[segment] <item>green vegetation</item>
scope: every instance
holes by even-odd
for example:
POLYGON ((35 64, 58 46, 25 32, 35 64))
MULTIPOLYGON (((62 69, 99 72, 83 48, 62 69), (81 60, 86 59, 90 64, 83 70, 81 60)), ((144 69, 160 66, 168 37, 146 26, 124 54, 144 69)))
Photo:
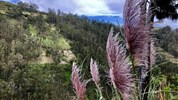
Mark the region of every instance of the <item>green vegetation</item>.
MULTIPOLYGON (((38 11, 38 7, 32 3, 23 3, 21 2, 16 5, 12 4, 2 1, 0 1, 0 99, 7 100, 11 99, 16 100, 23 99, 34 100, 32 99, 44 100, 48 99, 53 100, 70 100, 74 94, 70 81, 71 65, 73 61, 83 65, 84 78, 89 78, 90 73, 88 68, 90 59, 92 57, 98 62, 100 62, 99 69, 101 76, 101 87, 103 87, 103 94, 106 100, 108 100, 112 96, 111 92, 111 88, 107 82, 107 77, 103 76, 108 69, 105 47, 109 31, 112 25, 116 29, 115 32, 118 32, 120 28, 112 24, 95 21, 90 21, 84 16, 80 16, 69 14, 62 13, 59 9, 56 13, 53 9, 49 9, 48 13, 38 11)), ((165 91, 178 91, 178 61, 176 57, 178 57, 178 48, 177 44, 178 40, 177 35, 178 30, 171 30, 168 26, 160 29, 155 30, 156 35, 155 35, 158 40, 157 47, 158 47, 157 52, 158 54, 156 66, 153 70, 153 79, 151 79, 156 81, 157 89, 159 86, 158 84, 162 82, 161 78, 167 82, 166 84, 165 91)), ((87 91, 87 99, 92 100, 98 96, 95 94, 95 88, 94 84, 90 83, 88 84, 92 87, 87 91)), ((172 93, 171 96, 176 96, 178 93, 172 93)))
POLYGON ((59 38, 59 40, 57 42, 57 46, 61 47, 60 48, 60 49, 65 50, 70 49, 70 46, 64 38, 62 37, 63 38, 59 38))

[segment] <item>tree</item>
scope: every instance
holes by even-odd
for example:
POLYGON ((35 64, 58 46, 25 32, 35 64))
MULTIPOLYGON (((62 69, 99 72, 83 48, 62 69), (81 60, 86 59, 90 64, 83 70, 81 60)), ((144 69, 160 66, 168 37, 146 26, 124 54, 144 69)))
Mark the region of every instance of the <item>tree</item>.
POLYGON ((0 85, 3 84, 8 84, 4 86, 7 89, 2 89, 2 91, 0 91, 0 94, 5 93, 5 96, 0 96, 0 99, 4 99, 4 98, 8 99, 18 91, 20 87, 19 87, 17 83, 14 83, 16 79, 18 78, 16 73, 21 73, 27 64, 29 64, 30 61, 35 60, 37 59, 40 53, 39 52, 39 45, 35 39, 34 38, 26 37, 27 35, 27 30, 23 29, 23 25, 19 22, 14 21, 13 24, 11 20, 5 19, 7 20, 0 21, 0 82, 1 80, 0 85), (12 78, 12 77, 16 77, 16 78, 12 78), (6 95, 6 91, 8 91, 7 93, 6 95))
POLYGON ((56 11, 54 9, 50 9, 49 7, 48 12, 48 22, 55 24, 56 22, 56 16, 57 18, 56 11))
POLYGON ((163 19, 168 18, 172 18, 170 19, 174 20, 178 19, 178 13, 177 11, 178 7, 178 3, 176 1, 178 0, 150 0, 149 3, 149 12, 151 13, 149 13, 151 17, 150 16, 150 21, 152 22, 154 21, 154 17, 155 17, 160 20, 163 19))
MULTIPOLYGON (((141 13, 146 15, 147 17, 144 23, 146 24, 155 22, 154 21, 154 17, 155 17, 160 20, 166 18, 172 18, 170 19, 174 20, 178 19, 178 14, 176 10, 177 10, 178 6, 178 4, 176 4, 176 0, 142 0, 141 7, 141 11, 142 9, 141 13), (149 6, 148 10, 147 7, 147 6, 149 6), (149 13, 146 13, 147 12, 149 13)), ((141 87, 142 87, 141 89, 142 91, 147 90, 144 92, 148 92, 149 88, 148 86, 150 78, 150 74, 149 71, 152 66, 151 61, 151 60, 154 55, 152 55, 152 48, 151 44, 153 44, 152 37, 150 33, 150 38, 151 36, 148 47, 149 52, 148 50, 148 55, 151 55, 149 56, 148 57, 148 67, 149 65, 148 69, 145 69, 148 73, 146 77, 145 76, 142 83, 141 81, 141 87)), ((144 95, 143 95, 143 99, 145 100, 149 99, 147 97, 147 94, 146 94, 144 95)), ((150 29, 151 31, 152 26, 151 24, 150 29)), ((143 73, 142 71, 141 73, 143 73)), ((141 93, 143 94, 143 92, 141 93)))
POLYGON ((30 2, 28 6, 29 6, 29 9, 36 11, 39 9, 38 5, 34 3, 30 2))
POLYGON ((24 11, 30 11, 34 12, 38 10, 39 8, 37 4, 30 2, 31 3, 25 2, 20 2, 22 1, 18 2, 18 4, 17 4, 21 9, 22 11, 26 10, 24 11))
POLYGON ((165 27, 158 29, 160 30, 157 30, 153 31, 157 34, 155 35, 158 40, 158 42, 157 40, 159 46, 163 49, 171 54, 176 57, 178 57, 178 49, 177 51, 178 44, 177 46, 178 38, 178 34, 176 33, 176 29, 174 30, 170 28, 172 27, 166 26, 165 27))

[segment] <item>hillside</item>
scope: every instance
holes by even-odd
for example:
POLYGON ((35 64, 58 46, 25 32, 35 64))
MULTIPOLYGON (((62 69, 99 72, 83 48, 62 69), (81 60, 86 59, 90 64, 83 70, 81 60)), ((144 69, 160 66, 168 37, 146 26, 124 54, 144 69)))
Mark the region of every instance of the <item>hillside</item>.
POLYGON ((0 1, 0 66, 1 69, 0 74, 0 87, 3 91, 0 91, 0 99, 21 98, 27 98, 32 99, 36 98, 41 99, 47 98, 50 99, 61 98, 61 100, 65 100, 71 96, 69 94, 73 93, 70 81, 71 65, 72 61, 76 61, 80 64, 84 64, 86 72, 88 72, 88 61, 91 57, 95 58, 102 63, 102 65, 106 64, 105 46, 107 37, 107 33, 109 32, 111 26, 116 27, 112 24, 103 23, 96 21, 90 21, 85 17, 81 17, 76 15, 68 14, 63 13, 59 11, 57 13, 50 8, 48 13, 38 11, 35 4, 18 3, 18 5, 11 4, 7 2, 0 1), (11 88, 10 84, 14 84, 11 88))
MULTIPOLYGON (((0 90, 0 99, 8 100, 13 99, 17 100, 22 99, 35 100, 33 99, 44 100, 69 100, 73 98, 74 92, 73 92, 70 80, 71 68, 73 61, 77 62, 83 68, 82 72, 84 72, 84 78, 89 78, 89 64, 90 58, 94 58, 99 64, 100 71, 101 75, 107 74, 108 66, 106 56, 106 43, 109 31, 111 27, 114 27, 115 31, 114 33, 119 32, 121 28, 120 27, 110 23, 104 23, 100 21, 104 19, 112 20, 116 20, 118 18, 111 19, 107 17, 97 16, 94 18, 90 16, 81 16, 70 14, 66 14, 59 10, 57 12, 50 8, 48 12, 42 12, 38 11, 37 5, 30 3, 24 3, 20 2, 17 5, 2 1, 0 1, 0 90), (97 19, 99 20, 92 20, 97 19)), ((168 27, 167 27, 153 31, 158 34, 155 36, 158 40, 156 44, 157 48, 157 61, 155 66, 158 66, 153 69, 157 76, 161 75, 165 76, 171 86, 170 90, 178 91, 178 82, 174 79, 177 79, 178 71, 178 59, 175 57, 178 57, 177 52, 174 48, 177 48, 176 44, 178 41, 177 36, 177 30, 173 31, 168 27), (172 78, 167 78, 167 76, 171 76, 172 74, 172 78), (168 36, 170 40, 165 40, 168 36), (168 33, 171 34, 164 35, 168 33)), ((103 89, 103 95, 108 99, 113 94, 107 94, 112 91, 110 85, 103 81, 107 80, 107 77, 103 76, 101 78, 103 89)), ((91 88, 87 92, 87 99, 92 100, 97 96, 92 92, 95 92, 94 84, 90 84, 91 88)))

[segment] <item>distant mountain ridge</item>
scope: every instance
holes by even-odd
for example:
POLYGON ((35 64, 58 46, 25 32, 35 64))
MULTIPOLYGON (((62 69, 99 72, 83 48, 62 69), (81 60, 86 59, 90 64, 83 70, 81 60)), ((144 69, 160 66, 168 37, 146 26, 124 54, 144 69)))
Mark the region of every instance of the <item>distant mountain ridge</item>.
POLYGON ((111 23, 115 25, 118 25, 118 23, 121 25, 123 25, 123 18, 122 18, 119 16, 104 16, 98 15, 100 16, 86 16, 88 19, 93 20, 99 21, 107 23, 111 23))
MULTIPOLYGON (((97 20, 98 21, 107 23, 107 22, 111 23, 115 25, 118 25, 118 21, 120 25, 123 26, 123 18, 119 16, 106 16, 102 15, 104 16, 100 15, 98 16, 86 16, 88 19, 93 20, 97 20)), ((155 22, 154 27, 158 27, 158 28, 167 26, 167 25, 174 29, 178 28, 178 24, 175 22, 178 22, 178 21, 172 21, 168 19, 166 19, 162 22, 156 23, 155 22)))

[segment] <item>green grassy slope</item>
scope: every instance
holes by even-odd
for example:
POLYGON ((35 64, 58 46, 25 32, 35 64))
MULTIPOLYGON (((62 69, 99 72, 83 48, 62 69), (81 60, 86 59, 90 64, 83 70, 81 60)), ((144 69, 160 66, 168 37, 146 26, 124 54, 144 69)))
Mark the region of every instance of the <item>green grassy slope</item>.
MULTIPOLYGON (((41 48, 46 54, 47 49, 52 48, 50 49, 66 50, 70 50, 71 46, 70 45, 64 37, 60 33, 52 23, 48 23, 45 19, 46 17, 47 19, 47 14, 42 14, 38 12, 22 11, 24 10, 14 12, 14 10, 19 10, 19 9, 16 5, 1 1, 0 4, 0 15, 3 17, 7 17, 7 18, 11 24, 15 24, 15 23, 19 25, 19 27, 21 27, 20 24, 22 25, 27 24, 26 27, 26 31, 27 29, 29 34, 26 34, 27 37, 29 37, 37 39, 39 42, 40 40, 41 48), (29 20, 34 18, 34 20, 37 16, 41 16, 40 15, 45 18, 44 19, 43 19, 44 23, 41 23, 46 25, 47 29, 46 28, 44 34, 39 34, 40 29, 39 28, 35 23, 26 22, 32 20, 29 20), (16 17, 14 16, 17 15, 16 17)), ((39 61, 36 61, 40 63, 40 61, 44 63, 44 62, 49 63, 53 62, 52 60, 52 57, 48 55, 48 57, 43 55, 43 57, 41 56, 39 56, 43 58, 39 58, 38 57, 39 61), (47 61, 43 61, 43 59, 51 59, 51 60, 47 61)), ((64 58, 60 57, 62 58, 60 59, 66 59, 66 57, 64 58)), ((63 55, 64 54, 61 54, 59 55, 63 55)), ((36 21, 38 21, 37 19, 36 21)), ((72 60, 71 58, 70 60, 72 60)))

